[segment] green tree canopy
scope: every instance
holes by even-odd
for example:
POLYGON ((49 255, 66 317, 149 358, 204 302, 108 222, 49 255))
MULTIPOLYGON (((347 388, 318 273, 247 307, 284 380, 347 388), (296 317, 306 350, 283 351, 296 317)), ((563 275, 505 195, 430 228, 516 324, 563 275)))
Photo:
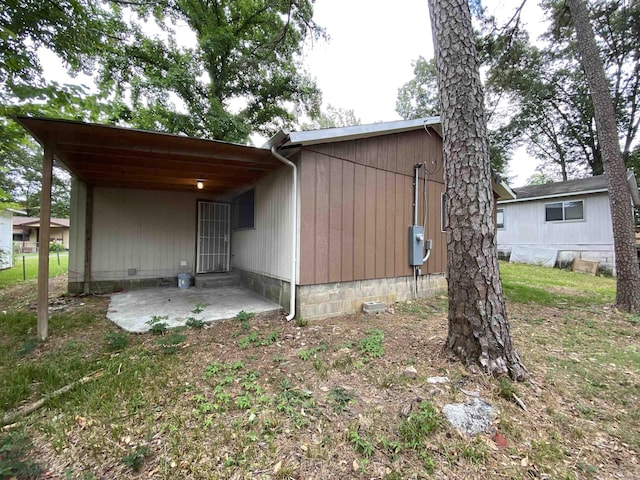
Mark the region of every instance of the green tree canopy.
POLYGON ((396 111, 402 118, 409 119, 438 115, 440 111, 437 80, 435 63, 434 59, 427 60, 421 55, 416 61, 412 62, 414 74, 414 78, 403 85, 398 91, 396 103, 396 111))
MULTIPOLYGON (((509 120, 502 125, 502 135, 511 139, 513 143, 526 145, 530 154, 543 161, 545 170, 565 179, 587 172, 594 175, 603 173, 602 159, 588 84, 579 60, 572 22, 564 0, 545 0, 542 4, 552 24, 540 44, 533 45, 526 33, 517 22, 507 29, 486 28, 496 23, 490 18, 485 24, 485 34, 480 43, 484 62, 490 67, 486 84, 488 91, 510 107, 506 114, 509 120)), ((640 72, 637 60, 640 54, 640 4, 636 1, 608 1, 596 0, 590 6, 597 41, 603 57, 617 116, 623 158, 628 165, 631 151, 637 137, 640 124, 640 106, 637 101, 640 91, 640 72)))
MULTIPOLYGON (((292 125, 299 114, 306 113, 313 117, 318 111, 321 92, 301 68, 301 52, 305 41, 323 38, 324 32, 313 20, 312 0, 159 0, 154 2, 121 0, 6 0, 0 15, 0 152, 7 168, 0 172, 0 187, 31 210, 36 211, 41 151, 21 128, 8 119, 16 114, 30 114, 99 122, 246 143, 252 131, 268 135, 279 128, 292 125), (71 75, 82 73, 94 75, 98 90, 46 81, 39 54, 40 49, 51 51, 61 60, 71 75), (196 40, 191 44, 183 41, 184 31, 196 40)), ((58 197, 68 196, 68 178, 58 172, 53 187, 60 186, 58 197)))
POLYGON ((142 19, 153 21, 164 29, 162 35, 150 36, 137 24, 132 29, 132 41, 103 56, 99 75, 100 85, 104 90, 115 92, 116 100, 122 103, 119 119, 137 127, 246 143, 250 132, 270 135, 280 128, 293 126, 299 112, 315 116, 319 110, 320 93, 314 82, 304 72, 301 62, 301 52, 305 40, 323 38, 324 31, 313 22, 312 0, 285 1, 281 0, 163 0, 157 3, 140 5, 136 10, 142 19), (180 45, 176 25, 186 24, 196 37, 192 47, 180 45))

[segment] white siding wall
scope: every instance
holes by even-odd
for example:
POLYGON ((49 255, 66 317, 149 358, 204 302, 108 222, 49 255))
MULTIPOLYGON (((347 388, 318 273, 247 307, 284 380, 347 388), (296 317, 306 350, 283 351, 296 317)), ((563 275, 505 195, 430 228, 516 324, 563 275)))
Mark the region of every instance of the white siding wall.
POLYGON ((588 195, 563 197, 556 200, 550 199, 510 203, 499 203, 497 207, 505 209, 504 221, 505 227, 497 231, 498 249, 511 251, 512 246, 516 245, 542 247, 566 250, 613 251, 613 238, 611 218, 608 195, 604 193, 588 195), (545 222, 545 204, 573 200, 584 200, 584 221, 545 222))
POLYGON ((255 229, 232 231, 232 266, 253 272, 285 280, 290 280, 291 253, 291 168, 283 166, 282 168, 259 181, 255 188, 255 229))
POLYGON ((92 256, 92 273, 96 280, 108 280, 132 278, 152 278, 177 276, 181 260, 186 260, 192 272, 195 260, 196 230, 196 201, 198 196, 196 192, 192 194, 172 192, 108 189, 94 189, 94 210, 92 256), (137 273, 133 276, 128 276, 128 269, 136 269, 137 273))
POLYGON ((84 278, 85 244, 84 237, 85 237, 86 213, 86 185, 72 176, 71 185, 70 212, 69 264, 68 279, 69 283, 83 282, 84 278))
POLYGON ((0 212, 0 269, 9 268, 12 266, 12 222, 12 212, 7 210, 0 212))

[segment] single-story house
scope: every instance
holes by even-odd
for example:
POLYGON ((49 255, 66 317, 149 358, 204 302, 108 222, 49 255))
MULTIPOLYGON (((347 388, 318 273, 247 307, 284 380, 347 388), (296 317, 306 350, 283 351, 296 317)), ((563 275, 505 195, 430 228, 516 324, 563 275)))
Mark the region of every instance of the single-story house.
MULTIPOLYGON (((31 217, 13 216, 13 240, 21 253, 32 253, 37 251, 39 243, 40 219, 37 217, 31 217)), ((69 219, 59 218, 50 218, 50 236, 49 243, 57 243, 63 246, 67 250, 69 249, 70 227, 69 219)))
MULTIPOLYGON (((603 270, 614 273, 615 259, 614 252, 613 231, 607 183, 604 175, 587 178, 514 188, 516 198, 499 200, 497 204, 497 239, 499 253, 505 257, 517 255, 526 258, 539 252, 541 261, 547 260, 553 264, 566 266, 575 258, 598 261, 603 270)), ((640 206, 640 196, 634 172, 628 172, 628 180, 632 194, 629 200, 635 208, 640 206)))
POLYGON ((13 214, 26 214, 24 212, 10 208, 0 209, 0 269, 12 268, 13 264, 13 252, 12 229, 12 222, 13 214))
MULTIPOLYGON (((216 272, 235 272, 244 284, 305 319, 358 311, 365 301, 393 302, 446 291, 446 242, 443 195, 442 138, 439 117, 301 132, 281 131, 260 148, 202 139, 63 120, 22 117, 16 119, 39 141, 72 176, 69 291, 73 292, 159 284, 187 271, 199 279, 216 272)), ((514 198, 509 188, 496 176, 493 186, 496 197, 514 198)))

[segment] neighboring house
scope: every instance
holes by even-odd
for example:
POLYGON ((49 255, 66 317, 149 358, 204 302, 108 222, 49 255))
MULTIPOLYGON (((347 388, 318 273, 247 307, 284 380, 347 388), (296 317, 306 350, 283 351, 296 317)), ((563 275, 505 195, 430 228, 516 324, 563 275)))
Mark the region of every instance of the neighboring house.
POLYGON ((13 252, 12 229, 12 222, 13 214, 24 214, 25 212, 8 208, 0 211, 0 269, 12 268, 13 264, 13 252))
MULTIPOLYGON (((20 117, 18 121, 40 142, 50 146, 57 162, 72 173, 69 291, 101 290, 158 284, 188 270, 196 275, 196 282, 214 272, 236 272, 244 284, 290 309, 290 279, 294 277, 297 314, 307 319, 358 311, 365 301, 393 302, 446 291, 446 251, 443 214, 442 140, 439 117, 303 132, 280 132, 261 148, 179 136, 69 121, 20 117), (431 242, 430 257, 420 266, 425 250, 415 239, 423 237, 431 242), (414 222, 414 180, 419 163, 417 218, 414 222), (409 239, 409 226, 415 223, 426 226, 414 228, 409 239)), ((514 198, 506 185, 494 177, 494 195, 514 198)))
MULTIPOLYGON (((498 201, 497 210, 497 235, 499 252, 505 256, 516 254, 526 258, 539 252, 541 261, 547 259, 554 264, 565 266, 575 258, 599 261, 602 269, 614 273, 614 252, 613 233, 608 191, 605 175, 601 175, 588 178, 515 188, 516 199, 498 201)), ((640 207, 640 197, 634 173, 629 171, 628 179, 632 194, 629 201, 635 207, 640 207)))
MULTIPOLYGON (((13 216, 13 240, 21 253, 33 253, 38 250, 39 240, 40 219, 37 217, 25 217, 13 216)), ((50 243, 57 243, 62 245, 65 249, 69 250, 70 226, 70 219, 50 218, 50 243)))

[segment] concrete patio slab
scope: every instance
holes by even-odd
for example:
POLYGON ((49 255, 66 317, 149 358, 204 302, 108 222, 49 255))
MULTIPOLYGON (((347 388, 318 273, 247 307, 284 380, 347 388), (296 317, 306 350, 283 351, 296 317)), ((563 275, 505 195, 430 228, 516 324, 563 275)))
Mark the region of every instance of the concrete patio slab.
POLYGON ((243 287, 235 286, 225 286, 214 288, 191 288, 187 289, 169 288, 159 288, 136 290, 113 294, 108 308, 107 318, 126 331, 140 333, 148 331, 151 327, 147 322, 151 320, 153 316, 167 316, 166 322, 170 328, 184 325, 189 317, 194 317, 208 323, 217 320, 233 318, 241 311, 259 313, 281 310, 279 305, 266 299, 243 287), (203 305, 203 311, 198 314, 191 313, 198 305, 203 305))

